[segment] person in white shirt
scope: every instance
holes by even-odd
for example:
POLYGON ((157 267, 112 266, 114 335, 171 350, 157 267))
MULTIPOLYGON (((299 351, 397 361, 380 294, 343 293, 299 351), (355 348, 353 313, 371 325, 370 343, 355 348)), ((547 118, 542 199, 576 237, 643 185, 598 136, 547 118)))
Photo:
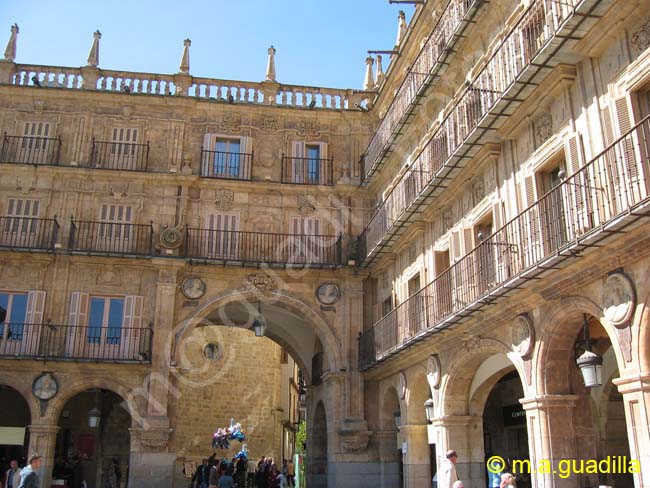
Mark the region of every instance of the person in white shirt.
POLYGON ((454 485, 458 480, 455 463, 456 464, 458 456, 455 450, 447 451, 445 459, 442 461, 440 469, 438 471, 438 488, 459 488, 454 485))
POLYGON ((7 470, 5 474, 5 483, 4 488, 18 488, 20 481, 20 471, 17 460, 10 460, 10 469, 7 470))

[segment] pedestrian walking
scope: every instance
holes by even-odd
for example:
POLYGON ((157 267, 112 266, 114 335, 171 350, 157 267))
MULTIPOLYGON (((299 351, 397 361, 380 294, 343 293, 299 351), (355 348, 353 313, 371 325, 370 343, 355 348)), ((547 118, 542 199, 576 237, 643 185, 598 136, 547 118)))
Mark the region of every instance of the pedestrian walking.
POLYGON ((287 478, 288 486, 292 487, 295 486, 295 466, 292 460, 290 460, 287 465, 287 478))
POLYGON ((40 485, 39 478, 37 472, 42 464, 42 457, 38 455, 32 455, 29 460, 28 465, 22 469, 20 476, 20 483, 18 488, 38 488, 40 485))
POLYGON ((458 479, 455 466, 458 456, 455 450, 448 450, 438 473, 438 488, 458 488, 453 485, 458 479))
POLYGON ((20 470, 18 466, 18 462, 15 458, 10 461, 10 468, 6 471, 5 476, 5 481, 4 488, 18 488, 20 481, 20 470))

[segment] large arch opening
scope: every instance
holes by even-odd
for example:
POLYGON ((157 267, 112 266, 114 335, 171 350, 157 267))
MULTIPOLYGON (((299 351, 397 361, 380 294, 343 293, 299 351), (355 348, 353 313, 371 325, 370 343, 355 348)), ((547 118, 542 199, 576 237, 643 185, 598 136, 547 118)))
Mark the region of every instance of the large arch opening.
POLYGON ((30 408, 23 396, 17 390, 5 385, 0 385, 0 403, 3 413, 0 419, 0 453, 2 476, 10 467, 11 460, 17 461, 19 467, 24 467, 27 461, 29 440, 29 426, 31 422, 30 408))
MULTIPOLYGON (((332 406, 319 392, 326 373, 339 370, 341 362, 340 345, 331 326, 324 319, 322 315, 300 299, 278 292, 268 294, 238 290, 217 296, 185 322, 176 334, 172 353, 179 373, 174 376, 176 397, 172 402, 173 419, 183 418, 183 412, 192 410, 190 403, 196 391, 213 401, 223 395, 221 385, 228 383, 228 402, 219 401, 208 413, 208 430, 228 424, 231 418, 241 423, 249 438, 247 445, 251 457, 271 456, 279 468, 283 460, 293 461, 296 478, 322 471, 316 478, 327 481, 327 469, 314 468, 309 465, 327 463, 327 449, 321 449, 327 437, 327 424, 334 421, 323 414, 332 406), (307 432, 307 442, 296 444, 298 431, 307 432), (315 406, 322 398, 325 403, 318 410, 315 406), (212 361, 206 359, 206 351, 214 356, 212 361), (261 316, 266 327, 259 328, 261 316), (236 384, 232 385, 231 378, 237 378, 236 384), (311 418, 317 411, 321 417, 311 418), (316 456, 309 448, 317 450, 316 456), (318 453, 325 453, 322 459, 318 453)), ((172 440, 180 458, 199 459, 205 456, 211 432, 200 432, 197 425, 175 425, 172 440), (181 443, 176 440, 189 438, 190 442, 181 443)), ((237 452, 216 453, 230 457, 237 452)))
POLYGON ((57 434, 54 454, 53 483, 71 487, 83 486, 84 481, 88 488, 119 488, 125 484, 129 474, 130 442, 130 434, 129 429, 132 425, 132 419, 124 401, 120 396, 109 390, 97 388, 83 391, 67 400, 60 412, 58 424, 60 428, 57 434))
MULTIPOLYGON (((567 424, 575 432, 573 449, 577 458, 586 461, 592 459, 600 460, 615 459, 620 455, 630 460, 630 450, 623 398, 612 381, 619 376, 618 359, 611 339, 606 329, 594 315, 574 310, 563 318, 550 337, 546 354, 540 359, 545 359, 541 377, 546 395, 575 395, 577 399, 568 419, 550 419, 551 422, 567 424), (584 352, 587 345, 602 361, 601 386, 587 387, 582 374, 577 364, 577 360, 584 352)), ((584 482, 599 485, 622 487, 634 487, 633 475, 629 472, 625 473, 610 472, 597 474, 583 474, 584 482)))
MULTIPOLYGON (((459 479, 463 480, 466 486, 491 486, 496 477, 492 480, 486 468, 486 459, 491 455, 499 455, 507 459, 527 459, 528 445, 526 418, 519 399, 525 397, 524 385, 519 372, 502 347, 484 344, 454 365, 443 390, 442 412, 443 416, 465 418, 465 422, 452 422, 447 425, 447 444, 444 448, 457 450, 459 456, 456 467, 459 479), (510 419, 515 418, 515 422, 505 421, 506 416, 510 419)), ((518 480, 518 486, 526 486, 526 480, 518 480)), ((437 457, 439 461, 444 453, 438 453, 437 457)))

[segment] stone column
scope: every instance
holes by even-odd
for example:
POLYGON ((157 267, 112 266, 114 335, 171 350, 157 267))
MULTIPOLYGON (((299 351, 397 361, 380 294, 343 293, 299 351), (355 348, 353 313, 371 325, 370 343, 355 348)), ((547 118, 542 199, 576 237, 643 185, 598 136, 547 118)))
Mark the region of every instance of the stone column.
POLYGON ((477 457, 476 447, 471 444, 470 430, 476 427, 476 423, 483 420, 472 416, 447 416, 433 420, 431 428, 436 446, 436 462, 439 467, 445 458, 445 453, 449 450, 455 450, 458 455, 456 467, 458 478, 465 482, 467 486, 473 486, 471 481, 475 481, 476 486, 483 486, 485 477, 483 459, 483 455, 480 456, 480 463, 476 461, 477 457))
POLYGON ((637 375, 619 378, 613 381, 622 395, 625 405, 625 413, 631 460, 639 460, 640 472, 634 474, 634 481, 636 488, 650 485, 650 426, 648 422, 650 415, 650 373, 642 373, 637 375))
POLYGON ((576 433, 573 420, 575 413, 575 407, 578 399, 578 395, 544 395, 520 400, 523 406, 527 416, 532 486, 540 488, 573 488, 577 485, 575 477, 561 478, 558 469, 560 460, 572 460, 577 458, 577 451, 575 439, 576 433), (538 473, 541 463, 550 463, 550 468, 548 474, 544 468, 538 473))
POLYGON ((374 431, 372 437, 374 443, 378 446, 379 454, 379 473, 381 482, 380 486, 383 488, 391 488, 401 486, 400 481, 399 464, 401 453, 397 438, 398 432, 395 430, 390 430, 386 431, 374 431))
POLYGON ((140 426, 130 429, 132 439, 130 475, 131 485, 145 488, 151 488, 167 485, 173 477, 173 470, 176 453, 168 453, 168 441, 171 431, 168 410, 171 382, 170 378, 171 348, 174 333, 175 301, 177 270, 183 263, 173 263, 167 260, 154 260, 153 264, 158 266, 159 272, 156 293, 151 371, 149 377, 147 407, 140 426))
POLYGON ((400 431, 403 441, 406 445, 406 452, 403 456, 404 472, 404 488, 429 488, 431 485, 431 473, 429 457, 429 447, 427 429, 427 424, 421 424, 419 425, 404 425, 400 426, 400 431))
POLYGON ((45 488, 50 487, 52 479, 52 472, 54 463, 54 459, 56 440, 56 436, 60 428, 58 425, 51 425, 33 424, 28 426, 30 434, 28 459, 32 454, 37 454, 43 457, 43 462, 39 473, 39 477, 41 481, 41 488, 45 488))

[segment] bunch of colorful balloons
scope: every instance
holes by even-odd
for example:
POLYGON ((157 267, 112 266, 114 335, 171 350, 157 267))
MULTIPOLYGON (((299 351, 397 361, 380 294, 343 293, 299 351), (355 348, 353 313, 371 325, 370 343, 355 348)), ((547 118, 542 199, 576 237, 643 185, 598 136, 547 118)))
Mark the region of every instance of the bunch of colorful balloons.
POLYGON ((230 426, 225 428, 219 428, 213 435, 212 444, 213 448, 226 449, 230 449, 230 441, 237 441, 242 442, 247 438, 243 431, 240 423, 235 423, 233 418, 231 419, 230 426))

